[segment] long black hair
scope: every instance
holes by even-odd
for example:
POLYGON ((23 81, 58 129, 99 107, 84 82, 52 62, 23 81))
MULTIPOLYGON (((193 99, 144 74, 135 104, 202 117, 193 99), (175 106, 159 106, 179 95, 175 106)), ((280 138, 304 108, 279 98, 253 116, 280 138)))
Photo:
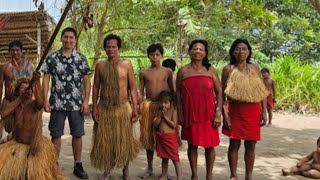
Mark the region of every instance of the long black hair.
POLYGON ((248 39, 239 38, 235 40, 232 45, 229 51, 230 59, 230 64, 235 64, 236 62, 236 60, 234 56, 233 57, 233 52, 234 52, 238 44, 243 43, 247 45, 249 52, 250 52, 248 57, 247 58, 246 62, 249 64, 251 64, 250 60, 251 58, 252 53, 252 49, 248 41, 246 40, 248 39))
POLYGON ((205 46, 205 50, 206 54, 203 60, 202 61, 202 65, 205 66, 205 67, 208 71, 211 66, 210 62, 209 64, 208 55, 208 44, 206 40, 194 40, 190 43, 188 51, 190 54, 190 52, 195 44, 198 43, 200 43, 204 45, 205 46))

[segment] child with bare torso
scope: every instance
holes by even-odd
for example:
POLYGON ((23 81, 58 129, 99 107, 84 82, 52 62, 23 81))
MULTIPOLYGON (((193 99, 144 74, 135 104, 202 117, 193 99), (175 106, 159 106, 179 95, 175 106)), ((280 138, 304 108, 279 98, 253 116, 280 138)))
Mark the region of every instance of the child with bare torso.
POLYGON ((272 111, 275 107, 276 99, 276 84, 274 80, 270 78, 270 70, 267 68, 263 68, 261 71, 261 73, 263 77, 263 81, 266 87, 269 92, 269 94, 267 98, 267 106, 268 116, 269 122, 268 120, 268 125, 272 125, 272 119, 273 115, 272 111))
POLYGON ((157 98, 160 93, 165 90, 169 90, 173 91, 173 73, 171 69, 163 67, 159 64, 163 56, 163 48, 161 44, 151 44, 147 49, 147 54, 151 64, 149 68, 141 71, 139 76, 140 84, 139 89, 143 100, 144 96, 147 101, 140 102, 140 106, 142 117, 140 121, 141 127, 141 134, 140 141, 142 145, 146 151, 147 155, 148 167, 146 173, 140 176, 141 178, 145 179, 151 176, 153 171, 153 166, 152 164, 155 144, 154 140, 154 136, 152 122, 155 116, 156 116, 155 112, 159 109, 159 102, 157 102, 157 98))
POLYGON ((158 116, 153 119, 153 124, 156 129, 156 148, 158 156, 162 158, 162 174, 160 178, 162 180, 168 179, 167 171, 168 169, 168 160, 171 159, 175 167, 177 179, 180 180, 181 178, 181 169, 178 151, 178 142, 176 134, 177 120, 177 112, 173 105, 174 99, 173 94, 169 91, 162 91, 159 96, 159 100, 161 104, 160 108, 160 112, 158 116))
POLYGON ((293 175, 301 175, 310 178, 316 179, 320 179, 320 136, 317 141, 317 146, 316 150, 312 151, 309 155, 299 160, 299 161, 296 166, 293 166, 291 167, 287 170, 282 169, 282 172, 284 176, 295 174, 293 175), (310 160, 311 162, 311 163, 309 162, 310 160))

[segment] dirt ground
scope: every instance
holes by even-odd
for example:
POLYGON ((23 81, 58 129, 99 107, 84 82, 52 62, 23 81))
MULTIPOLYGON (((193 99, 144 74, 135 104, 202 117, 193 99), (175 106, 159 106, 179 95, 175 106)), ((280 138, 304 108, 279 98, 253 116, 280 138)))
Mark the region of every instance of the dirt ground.
MULTIPOLYGON (((281 176, 281 168, 286 168, 295 164, 297 159, 306 155, 316 148, 316 140, 320 135, 320 115, 314 115, 304 116, 302 115, 282 112, 274 113, 274 120, 272 126, 262 128, 262 140, 256 144, 256 157, 253 176, 254 180, 301 180, 308 179, 300 176, 293 176, 285 177, 281 176)), ((229 170, 227 157, 228 139, 225 135, 220 134, 221 141, 220 145, 216 148, 216 157, 214 167, 214 179, 219 180, 224 180, 229 179, 229 170)), ((72 180, 77 179, 72 173, 73 169, 73 158, 68 123, 66 123, 65 134, 63 137, 62 148, 59 161, 61 168, 67 177, 72 180)), ((91 118, 87 117, 85 124, 86 134, 83 139, 83 151, 82 158, 85 170, 89 173, 89 179, 96 179, 102 172, 95 169, 90 165, 90 160, 89 156, 91 148, 93 122, 91 118)), ((144 173, 147 164, 146 159, 145 151, 141 151, 137 158, 130 163, 130 173, 133 179, 139 179, 140 174, 144 173)), ((190 179, 191 173, 187 156, 187 144, 185 140, 183 145, 179 150, 183 173, 183 179, 190 179)), ((204 152, 203 148, 199 148, 198 165, 198 174, 200 180, 205 179, 205 165, 204 152)), ((244 179, 244 173, 245 169, 243 157, 245 147, 241 146, 239 153, 238 170, 239 179, 244 179)), ((154 175, 148 179, 157 179, 161 172, 161 159, 156 156, 154 158, 154 175)), ((45 136, 49 137, 48 126, 49 114, 44 112, 43 117, 44 126, 43 127, 45 136)), ((115 169, 111 175, 111 179, 122 179, 122 169, 115 169)), ((174 167, 170 161, 169 168, 170 174, 174 175, 174 167)), ((137 129, 139 124, 135 125, 137 129)))

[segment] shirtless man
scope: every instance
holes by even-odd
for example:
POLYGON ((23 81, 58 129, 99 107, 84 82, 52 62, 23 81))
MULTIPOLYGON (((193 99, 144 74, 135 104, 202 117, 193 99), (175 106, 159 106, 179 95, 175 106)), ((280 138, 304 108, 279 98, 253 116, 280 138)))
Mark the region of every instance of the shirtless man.
POLYGON ((263 81, 266 87, 269 92, 269 95, 267 97, 267 104, 268 118, 269 120, 268 125, 272 125, 272 120, 273 114, 272 112, 275 107, 276 99, 276 83, 270 76, 270 70, 268 68, 264 68, 260 70, 263 77, 263 81))
POLYGON ((135 84, 135 80, 133 68, 130 61, 119 59, 119 52, 121 48, 121 37, 111 34, 105 37, 103 46, 108 57, 107 60, 98 62, 95 68, 95 72, 92 99, 93 103, 93 110, 92 115, 95 122, 93 133, 93 145, 90 157, 91 157, 91 162, 94 167, 105 171, 98 179, 109 179, 112 168, 123 167, 123 179, 131 179, 129 175, 129 161, 133 160, 138 154, 140 146, 138 141, 134 139, 132 132, 132 123, 137 120, 138 115, 137 102, 137 90, 135 84), (129 102, 129 95, 131 100, 132 108, 129 102))
POLYGON ((44 99, 40 83, 40 73, 34 73, 33 78, 33 90, 28 89, 29 85, 30 79, 26 78, 21 78, 15 81, 13 85, 15 87, 13 91, 17 97, 16 99, 1 110, 1 116, 5 116, 9 114, 8 112, 13 110, 14 118, 14 138, 0 146, 0 152, 2 156, 0 159, 0 179, 57 179, 66 179, 61 172, 55 163, 56 157, 54 146, 48 138, 42 136, 42 110, 44 103, 44 99))
MULTIPOLYGON (((23 58, 23 54, 22 53, 23 47, 21 42, 17 40, 16 40, 9 43, 9 48, 8 48, 11 58, 11 60, 2 65, 0 72, 0 100, 2 100, 3 90, 3 82, 4 84, 5 90, 4 94, 4 98, 1 104, 2 108, 12 101, 14 97, 13 92, 10 92, 11 88, 11 85, 14 80, 23 77, 31 77, 33 72, 33 70, 31 62, 25 58, 23 58)), ((8 115, 1 123, 9 134, 13 129, 14 123, 15 122, 10 120, 14 117, 8 115)))
POLYGON ((146 173, 139 177, 145 179, 151 176, 153 171, 153 157, 155 145, 154 138, 153 125, 153 120, 157 115, 158 110, 160 105, 158 101, 158 97, 161 91, 167 90, 174 91, 173 86, 173 73, 171 69, 163 67, 159 64, 163 56, 163 48, 161 44, 151 44, 147 49, 147 54, 151 64, 149 68, 141 71, 139 76, 140 80, 140 85, 139 89, 142 97, 146 97, 146 101, 143 102, 140 107, 142 114, 140 130, 141 134, 140 139, 141 144, 146 150, 148 165, 146 173), (145 96, 143 95, 145 91, 145 96))

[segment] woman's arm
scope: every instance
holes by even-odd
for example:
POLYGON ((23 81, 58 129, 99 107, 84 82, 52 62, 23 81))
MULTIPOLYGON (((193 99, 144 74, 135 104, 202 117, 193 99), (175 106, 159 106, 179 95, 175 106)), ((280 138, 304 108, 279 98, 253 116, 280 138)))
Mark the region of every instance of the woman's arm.
POLYGON ((222 70, 221 80, 222 92, 222 100, 223 106, 222 110, 223 120, 224 125, 228 128, 231 128, 230 117, 229 119, 228 110, 227 98, 224 92, 226 88, 227 84, 227 81, 229 77, 229 75, 231 71, 231 65, 226 65, 222 70))
POLYGON ((182 107, 182 99, 181 90, 181 86, 183 75, 183 67, 181 67, 178 72, 176 82, 176 92, 177 108, 178 120, 180 125, 183 126, 184 122, 183 112, 182 107))
POLYGON ((222 89, 221 85, 220 80, 216 71, 214 68, 210 68, 210 70, 211 70, 214 83, 214 88, 216 101, 215 118, 213 124, 214 127, 219 127, 221 123, 222 107, 223 102, 222 95, 222 89))

